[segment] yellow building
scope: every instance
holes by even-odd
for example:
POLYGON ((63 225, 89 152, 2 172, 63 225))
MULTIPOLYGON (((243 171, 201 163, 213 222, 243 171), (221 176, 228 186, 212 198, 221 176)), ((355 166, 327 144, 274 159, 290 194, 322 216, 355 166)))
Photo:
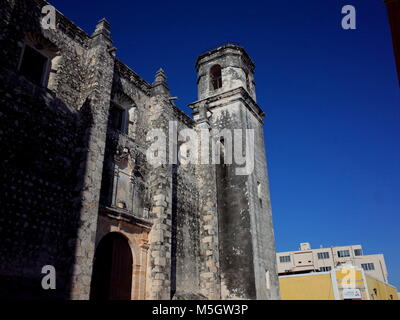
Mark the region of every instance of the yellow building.
POLYGON ((328 272, 317 272, 302 274, 280 276, 279 280, 281 296, 281 300, 342 300, 346 299, 357 300, 398 300, 397 288, 367 275, 363 269, 350 265, 342 265, 328 272))

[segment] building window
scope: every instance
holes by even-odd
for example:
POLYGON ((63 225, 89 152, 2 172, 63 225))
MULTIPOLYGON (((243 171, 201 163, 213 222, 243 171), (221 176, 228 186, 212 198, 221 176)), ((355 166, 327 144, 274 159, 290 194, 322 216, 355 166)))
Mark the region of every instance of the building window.
POLYGON ((361 266, 364 270, 368 271, 375 270, 374 264, 372 263, 368 263, 364 264, 361 264, 361 266))
POLYGON ((190 163, 190 150, 189 145, 187 141, 183 142, 181 142, 178 148, 178 158, 179 164, 185 165, 190 163))
POLYGON ((360 249, 354 249, 354 255, 357 256, 362 256, 362 250, 360 249))
POLYGON ((222 77, 221 66, 219 65, 213 65, 215 66, 211 67, 210 72, 211 90, 215 90, 221 88, 222 86, 222 77))
POLYGON ((318 255, 317 256, 319 260, 325 259, 329 259, 329 252, 320 252, 316 254, 318 255))
POLYGON ((350 257, 350 253, 349 250, 339 250, 341 251, 337 251, 338 257, 350 257))
POLYGON ((266 286, 267 290, 270 290, 271 288, 271 282, 269 269, 268 271, 267 269, 265 274, 266 280, 266 286))
POLYGON ((325 267, 320 267, 320 272, 326 272, 331 271, 332 268, 329 266, 325 267))
POLYGON ((257 182, 257 189, 259 201, 261 208, 262 206, 262 186, 260 182, 258 180, 257 182))
POLYGON ((34 83, 38 85, 43 85, 47 79, 47 75, 49 60, 49 58, 30 46, 25 44, 19 70, 21 74, 34 83))
POLYGON ((251 91, 251 88, 249 76, 248 72, 247 71, 245 72, 246 78, 246 84, 247 90, 250 94, 251 91))
POLYGON ((280 259, 280 263, 287 263, 291 261, 290 256, 280 256, 279 259, 280 259))
POLYGON ((111 125, 114 130, 119 130, 117 131, 125 132, 125 110, 121 107, 118 105, 114 103, 111 104, 110 113, 110 119, 111 125))

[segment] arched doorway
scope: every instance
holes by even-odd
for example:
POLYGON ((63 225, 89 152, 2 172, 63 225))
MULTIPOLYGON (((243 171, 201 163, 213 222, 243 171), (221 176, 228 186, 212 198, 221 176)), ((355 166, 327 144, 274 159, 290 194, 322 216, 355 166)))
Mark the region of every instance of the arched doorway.
POLYGON ((96 250, 95 255, 92 278, 90 299, 95 300, 131 300, 132 278, 132 268, 133 260, 131 250, 127 239, 121 234, 113 232, 106 235, 100 242, 96 250))

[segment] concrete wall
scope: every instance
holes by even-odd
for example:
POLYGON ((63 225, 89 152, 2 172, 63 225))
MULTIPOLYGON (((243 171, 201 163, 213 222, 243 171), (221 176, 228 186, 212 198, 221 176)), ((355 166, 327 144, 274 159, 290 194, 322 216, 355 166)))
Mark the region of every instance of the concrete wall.
POLYGON ((343 266, 329 272, 323 272, 294 275, 280 276, 279 280, 282 300, 343 300, 343 289, 350 285, 360 291, 361 295, 361 300, 398 300, 396 288, 388 284, 370 276, 360 268, 352 266, 343 266))
POLYGON ((280 291, 282 300, 334 300, 333 286, 331 280, 329 273, 320 274, 292 276, 285 276, 279 277, 280 291))
POLYGON ((398 293, 397 295, 397 290, 395 287, 381 281, 372 277, 367 274, 366 279, 368 287, 368 293, 370 297, 371 300, 399 300, 398 293))

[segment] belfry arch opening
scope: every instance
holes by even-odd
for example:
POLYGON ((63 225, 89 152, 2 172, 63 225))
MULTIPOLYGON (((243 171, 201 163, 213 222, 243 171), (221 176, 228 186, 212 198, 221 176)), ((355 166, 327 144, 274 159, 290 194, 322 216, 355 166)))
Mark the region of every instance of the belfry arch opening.
POLYGON ((222 86, 222 70, 220 65, 215 65, 210 68, 210 82, 211 90, 215 90, 221 88, 222 86))
POLYGON ((132 284, 132 275, 133 259, 131 249, 127 239, 122 235, 120 233, 112 232, 102 238, 96 250, 93 269, 90 298, 92 300, 131 300, 132 284))

